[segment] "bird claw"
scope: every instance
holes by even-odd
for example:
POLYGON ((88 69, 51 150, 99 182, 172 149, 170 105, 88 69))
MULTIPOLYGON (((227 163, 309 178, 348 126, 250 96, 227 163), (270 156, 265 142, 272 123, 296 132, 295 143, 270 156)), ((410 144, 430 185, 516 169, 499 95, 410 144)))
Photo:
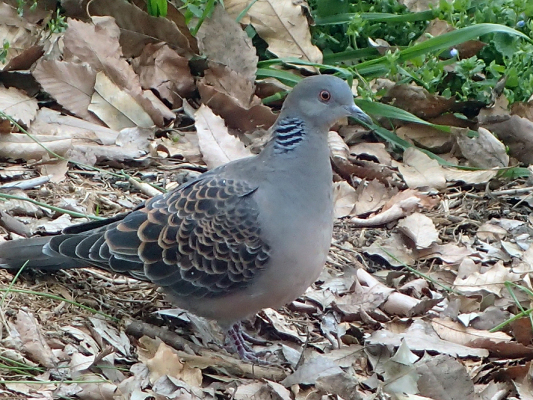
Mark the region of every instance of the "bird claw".
POLYGON ((252 337, 241 330, 240 324, 235 324, 229 328, 227 332, 227 337, 230 343, 228 347, 239 355, 242 360, 250 362, 254 364, 265 365, 269 364, 267 361, 261 358, 271 353, 270 351, 265 351, 255 352, 247 342, 254 344, 264 344, 265 342, 252 337))

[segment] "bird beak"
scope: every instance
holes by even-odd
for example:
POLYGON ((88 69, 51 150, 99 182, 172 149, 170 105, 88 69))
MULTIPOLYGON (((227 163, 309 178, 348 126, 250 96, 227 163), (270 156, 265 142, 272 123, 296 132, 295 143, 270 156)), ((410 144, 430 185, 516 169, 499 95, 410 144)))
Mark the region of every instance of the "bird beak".
POLYGON ((348 113, 349 114, 347 115, 352 117, 358 121, 363 123, 366 125, 373 125, 373 122, 371 118, 358 107, 354 104, 350 106, 346 106, 346 109, 348 113))

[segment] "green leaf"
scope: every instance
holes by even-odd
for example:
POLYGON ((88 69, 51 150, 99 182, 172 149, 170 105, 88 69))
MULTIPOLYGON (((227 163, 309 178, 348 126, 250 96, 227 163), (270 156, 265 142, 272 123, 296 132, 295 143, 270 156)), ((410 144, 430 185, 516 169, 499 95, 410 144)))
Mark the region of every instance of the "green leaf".
MULTIPOLYGON (((492 33, 505 33, 519 37, 533 43, 531 39, 521 32, 503 25, 486 23, 466 27, 432 38, 403 50, 399 51, 398 62, 402 63, 412 58, 415 58, 425 54, 443 51, 462 43, 479 37, 480 36, 492 33)), ((389 71, 387 55, 380 58, 361 63, 353 67, 362 75, 366 75, 375 76, 384 70, 389 71)))

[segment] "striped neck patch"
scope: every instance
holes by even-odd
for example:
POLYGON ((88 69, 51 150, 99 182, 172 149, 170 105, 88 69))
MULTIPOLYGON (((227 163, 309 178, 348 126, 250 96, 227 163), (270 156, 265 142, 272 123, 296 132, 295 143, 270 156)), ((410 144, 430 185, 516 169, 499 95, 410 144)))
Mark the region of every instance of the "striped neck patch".
POLYGON ((305 134, 304 132, 305 128, 302 120, 297 118, 286 118, 280 121, 275 129, 275 141, 274 148, 277 153, 283 153, 288 152, 296 148, 303 139, 305 134))

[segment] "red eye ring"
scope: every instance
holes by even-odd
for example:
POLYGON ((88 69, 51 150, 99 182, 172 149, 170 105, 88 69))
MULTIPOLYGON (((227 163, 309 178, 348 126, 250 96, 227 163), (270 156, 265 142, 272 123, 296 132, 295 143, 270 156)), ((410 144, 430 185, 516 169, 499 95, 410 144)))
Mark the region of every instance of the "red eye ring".
POLYGON ((319 94, 319 99, 323 102, 327 102, 331 99, 331 95, 329 91, 325 90, 322 90, 319 94))

